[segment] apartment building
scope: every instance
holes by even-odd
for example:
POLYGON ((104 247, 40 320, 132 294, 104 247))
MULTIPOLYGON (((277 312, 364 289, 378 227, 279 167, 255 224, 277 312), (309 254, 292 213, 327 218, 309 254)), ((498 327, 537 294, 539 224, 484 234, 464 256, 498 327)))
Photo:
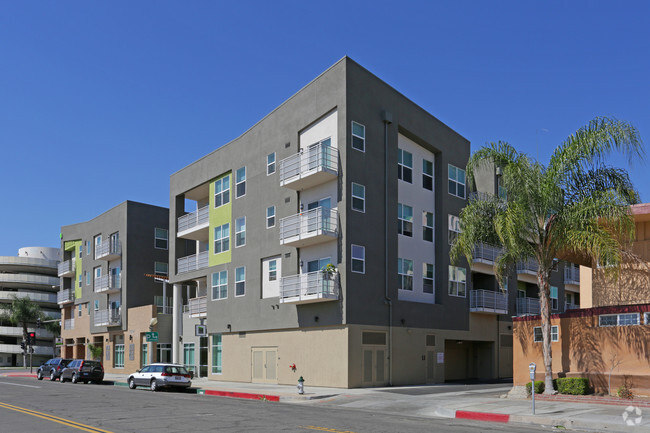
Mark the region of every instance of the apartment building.
POLYGON ((146 363, 171 360, 171 311, 165 284, 152 276, 157 275, 163 278, 168 274, 169 220, 168 209, 131 201, 125 201, 89 221, 61 227, 61 262, 58 267, 58 275, 61 280, 57 301, 61 309, 62 323, 62 356, 73 358, 91 358, 89 345, 101 347, 105 371, 116 373, 135 370, 146 363), (158 332, 158 342, 146 340, 146 332, 158 332))
MULTIPOLYGON (((47 318, 53 320, 60 319, 60 313, 57 304, 57 292, 59 288, 59 280, 56 275, 59 261, 59 249, 44 247, 26 247, 19 249, 17 256, 0 256, 0 303, 7 304, 11 303, 14 297, 27 297, 38 305, 47 318)), ((23 352, 20 345, 23 340, 23 333, 22 326, 0 320, 0 366, 23 366, 23 352)), ((51 357, 55 354, 54 336, 44 328, 37 329, 36 323, 30 323, 28 327, 28 332, 36 332, 36 342, 33 347, 32 361, 34 365, 40 365, 40 362, 51 357)))

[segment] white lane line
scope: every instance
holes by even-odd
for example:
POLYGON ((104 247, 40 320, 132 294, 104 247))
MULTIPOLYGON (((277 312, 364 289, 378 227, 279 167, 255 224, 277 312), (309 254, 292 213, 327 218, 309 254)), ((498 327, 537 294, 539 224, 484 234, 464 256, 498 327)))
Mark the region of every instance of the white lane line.
POLYGON ((19 384, 7 382, 0 382, 0 384, 4 384, 18 386, 34 388, 41 388, 40 386, 36 386, 30 385, 19 384))

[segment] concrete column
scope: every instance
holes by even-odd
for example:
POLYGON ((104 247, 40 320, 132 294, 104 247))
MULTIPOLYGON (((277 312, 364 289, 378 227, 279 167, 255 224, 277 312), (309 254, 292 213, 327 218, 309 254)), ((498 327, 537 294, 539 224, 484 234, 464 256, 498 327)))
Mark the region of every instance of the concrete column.
POLYGON ((179 360, 180 346, 179 337, 180 337, 182 314, 182 298, 181 294, 182 286, 179 284, 173 284, 173 295, 172 308, 173 312, 172 319, 172 362, 176 364, 180 363, 179 360))

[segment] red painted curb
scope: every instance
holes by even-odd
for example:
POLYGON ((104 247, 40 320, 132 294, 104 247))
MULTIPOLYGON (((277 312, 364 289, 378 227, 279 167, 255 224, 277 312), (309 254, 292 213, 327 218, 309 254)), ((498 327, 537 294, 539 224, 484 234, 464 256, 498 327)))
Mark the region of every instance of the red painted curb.
POLYGON ((510 415, 506 414, 487 413, 467 411, 456 411, 456 418, 473 420, 482 421, 497 422, 502 423, 508 423, 510 415))
POLYGON ((205 390, 204 394, 209 395, 229 397, 248 399, 270 401, 279 402, 281 397, 272 395, 256 394, 236 392, 221 391, 213 390, 205 390))

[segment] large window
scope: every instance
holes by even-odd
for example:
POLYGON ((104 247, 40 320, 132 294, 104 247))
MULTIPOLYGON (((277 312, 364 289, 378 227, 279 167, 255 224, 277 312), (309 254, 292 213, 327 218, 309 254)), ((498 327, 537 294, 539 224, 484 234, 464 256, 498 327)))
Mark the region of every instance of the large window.
POLYGON ((639 325, 640 316, 639 313, 626 313, 622 314, 617 314, 599 315, 599 326, 603 327, 610 326, 622 326, 639 325))
POLYGON ((426 189, 432 191, 433 189, 433 163, 423 158, 422 179, 422 186, 426 189))
POLYGON ((236 219, 235 224, 235 242, 236 242, 235 246, 238 247, 244 246, 246 243, 246 216, 236 219))
POLYGON ((401 235, 412 237, 413 233, 412 223, 413 219, 413 210, 411 206, 405 205, 398 203, 398 234, 403 234, 401 235))
POLYGON ((398 288, 402 290, 406 290, 413 291, 413 261, 408 259, 398 258, 398 273, 399 279, 398 288))
POLYGON ((214 228, 214 254, 225 252, 229 250, 229 240, 230 236, 229 223, 214 228))
POLYGON ((365 186, 356 183, 352 183, 352 209, 361 212, 365 212, 365 186))
POLYGON ((167 276, 168 274, 168 263, 162 262, 154 262, 154 272, 156 275, 160 275, 167 276))
MULTIPOLYGON (((543 340, 542 328, 540 327, 534 327, 534 342, 542 342, 543 340)), ((559 335, 558 326, 551 326, 551 342, 555 342, 559 341, 559 335)))
POLYGON ((271 206, 267 208, 266 215, 266 228, 270 228, 275 226, 275 206, 271 206))
POLYGON ((465 198, 465 170, 461 169, 449 164, 448 167, 448 191, 450 195, 456 196, 461 198, 465 198))
POLYGON ((101 245, 102 238, 101 235, 98 235, 94 236, 94 243, 95 251, 94 258, 97 259, 97 253, 99 250, 99 248, 101 245))
POLYGON ((353 121, 352 124, 352 148, 364 152, 365 150, 365 126, 353 121))
POLYGON ((236 172, 236 198, 243 197, 246 193, 246 167, 241 167, 236 172))
POLYGON ((448 239, 449 245, 453 244, 458 236, 461 232, 460 225, 460 220, 458 216, 448 215, 448 239))
POLYGON ((423 292, 431 294, 433 293, 434 281, 434 264, 423 263, 423 292))
POLYGON ((245 267, 237 267, 235 270, 235 296, 245 296, 245 267))
POLYGON ((227 291, 228 279, 227 272, 225 269, 224 271, 218 272, 212 274, 212 300, 224 299, 227 298, 227 291))
POLYGON ((195 343, 184 343, 183 350, 183 363, 185 367, 188 371, 196 371, 195 364, 195 343))
POLYGON ((422 220, 423 228, 423 240, 431 242, 433 241, 433 215, 431 212, 423 211, 423 216, 422 220))
POLYGON ((115 344, 115 349, 114 362, 115 368, 124 368, 124 351, 125 349, 124 344, 115 344))
POLYGON ((466 269, 461 267, 449 266, 449 285, 448 292, 450 296, 466 297, 466 269))
POLYGON ((409 183, 412 183, 412 170, 413 166, 412 162, 413 158, 411 153, 398 148, 398 179, 402 180, 409 183))
POLYGON ((274 152, 267 156, 267 175, 270 175, 276 172, 276 153, 274 152))
POLYGON ((215 208, 229 203, 230 199, 230 175, 228 175, 214 182, 214 206, 215 208))
POLYGON ((212 374, 222 374, 222 338, 221 334, 212 334, 212 374))
POLYGON ((357 245, 351 244, 351 262, 352 272, 359 273, 365 273, 365 247, 357 245))
POLYGON ((168 231, 167 229, 159 228, 155 228, 155 248, 167 250, 168 248, 168 231))

